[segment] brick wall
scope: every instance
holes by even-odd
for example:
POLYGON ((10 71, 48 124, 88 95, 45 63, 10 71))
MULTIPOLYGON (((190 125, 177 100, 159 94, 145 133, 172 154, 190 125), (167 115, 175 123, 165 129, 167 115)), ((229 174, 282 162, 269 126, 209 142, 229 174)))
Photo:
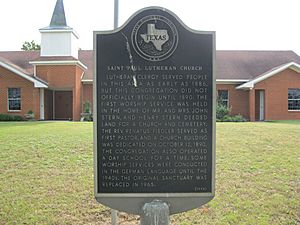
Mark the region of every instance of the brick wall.
POLYGON ((275 75, 256 84, 254 88, 256 90, 265 90, 265 120, 291 120, 300 119, 300 111, 288 111, 288 88, 300 88, 300 74, 290 69, 287 69, 275 75))
POLYGON ((240 90, 236 90, 236 87, 239 85, 231 84, 217 84, 216 87, 217 91, 220 90, 228 90, 229 98, 229 106, 231 109, 231 115, 235 115, 239 114, 243 115, 246 119, 249 119, 249 91, 240 90))
POLYGON ((21 77, 2 67, 0 67, 0 114, 7 114, 24 116, 29 110, 33 111, 35 115, 35 119, 40 119, 39 106, 39 88, 34 88, 34 84, 32 82, 25 79, 21 77), (13 112, 8 110, 8 88, 21 88, 21 110, 13 112))
POLYGON ((82 108, 86 102, 89 101, 91 104, 91 109, 93 112, 93 84, 83 84, 82 87, 83 88, 82 91, 82 96, 83 94, 82 99, 83 99, 82 104, 82 108))
MULTIPOLYGON (((44 80, 48 82, 49 90, 57 90, 72 91, 73 95, 72 106, 73 104, 73 120, 76 121, 80 120, 80 116, 82 108, 81 106, 82 104, 82 88, 81 77, 83 72, 82 68, 76 65, 37 65, 36 70, 37 76, 44 80)), ((45 106, 49 109, 50 105, 49 104, 45 106)))
MULTIPOLYGON (((278 74, 256 84, 252 91, 236 90, 237 85, 231 84, 217 84, 217 90, 228 90, 229 96, 229 104, 231 108, 231 114, 235 115, 240 114, 249 120, 251 111, 253 120, 258 117, 258 97, 255 91, 261 90, 265 90, 265 120, 273 120, 300 119, 300 112, 288 111, 288 88, 300 88, 300 74, 292 70, 288 69, 278 74)), ((39 89, 34 87, 33 83, 15 74, 4 68, 0 67, 0 113, 19 115, 23 116, 30 110, 34 111, 36 120, 40 118, 39 107, 39 89), (8 112, 8 87, 15 88, 21 88, 21 110, 18 112, 8 112)), ((49 89, 66 90, 71 90, 73 93, 73 120, 79 120, 83 108, 83 104, 87 101, 93 102, 93 84, 82 84, 81 79, 83 71, 80 67, 73 65, 60 66, 56 65, 48 66, 37 66, 37 73, 41 78, 49 83, 49 89)), ((45 112, 46 118, 48 117, 47 109, 45 112)), ((45 100, 46 108, 49 103, 45 100)), ((46 90, 45 97, 47 92, 46 90)))
POLYGON ((76 71, 76 67, 78 66, 72 65, 40 65, 36 66, 36 72, 37 76, 41 78, 43 80, 48 82, 49 89, 55 88, 56 89, 64 89, 73 90, 71 89, 75 86, 76 78, 75 80, 76 71))

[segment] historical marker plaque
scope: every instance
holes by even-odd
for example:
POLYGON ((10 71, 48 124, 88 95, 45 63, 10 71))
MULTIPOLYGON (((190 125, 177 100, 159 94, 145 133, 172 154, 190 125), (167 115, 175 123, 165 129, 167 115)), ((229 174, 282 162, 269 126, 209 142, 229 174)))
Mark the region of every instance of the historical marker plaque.
POLYGON ((160 199, 170 204, 170 212, 174 213, 190 209, 205 203, 213 198, 214 194, 215 138, 215 115, 214 111, 215 97, 215 80, 214 73, 215 41, 214 32, 200 32, 189 29, 172 13, 164 9, 151 7, 140 11, 131 18, 122 28, 109 32, 95 32, 94 37, 95 65, 94 113, 95 120, 94 124, 95 160, 95 196, 98 201, 116 209, 139 214, 143 204, 154 199, 160 199))

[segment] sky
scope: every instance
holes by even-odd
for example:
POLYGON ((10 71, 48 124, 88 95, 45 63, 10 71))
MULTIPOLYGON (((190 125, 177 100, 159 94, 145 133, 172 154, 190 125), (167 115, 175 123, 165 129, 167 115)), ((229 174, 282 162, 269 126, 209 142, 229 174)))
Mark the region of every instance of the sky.
MULTIPOLYGON (((293 50, 300 56, 300 31, 299 27, 300 17, 299 11, 300 5, 300 0, 119 0, 119 25, 121 25, 134 13, 142 8, 150 6, 159 6, 164 7, 172 11, 188 26, 193 29, 205 31, 216 31, 216 44, 218 50, 293 50)), ((39 29, 49 25, 56 0, 1 0, 0 15, 0 51, 20 50, 24 41, 29 41, 34 40, 40 44, 40 36, 39 29)), ((68 25, 76 30, 79 35, 79 47, 82 49, 92 49, 93 43, 93 31, 113 30, 114 12, 114 0, 64 0, 65 9, 68 25)))

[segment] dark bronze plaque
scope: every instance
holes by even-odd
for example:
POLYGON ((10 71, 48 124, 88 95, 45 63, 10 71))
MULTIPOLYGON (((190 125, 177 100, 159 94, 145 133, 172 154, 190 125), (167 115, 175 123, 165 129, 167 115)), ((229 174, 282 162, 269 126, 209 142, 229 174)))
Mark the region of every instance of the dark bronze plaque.
POLYGON ((95 84, 95 164, 95 192, 96 196, 120 196, 128 194, 134 194, 141 197, 164 197, 164 193, 175 196, 193 195, 214 196, 214 150, 215 146, 214 91, 214 60, 215 52, 214 33, 193 31, 184 26, 175 16, 168 11, 157 8, 149 8, 141 11, 129 20, 123 27, 111 32, 96 32, 94 36, 95 40, 96 71, 95 84))

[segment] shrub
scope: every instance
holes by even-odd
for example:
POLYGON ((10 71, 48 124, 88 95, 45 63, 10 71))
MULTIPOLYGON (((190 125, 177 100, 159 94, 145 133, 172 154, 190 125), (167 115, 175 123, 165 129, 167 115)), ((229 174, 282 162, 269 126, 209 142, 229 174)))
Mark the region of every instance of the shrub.
POLYGON ((247 120, 241 115, 239 114, 234 116, 234 121, 232 122, 247 122, 247 120))
POLYGON ((246 122, 247 120, 241 115, 236 115, 232 116, 228 115, 226 115, 220 120, 218 121, 221 122, 246 122))
POLYGON ((87 100, 84 104, 84 111, 82 112, 87 113, 91 113, 91 103, 88 101, 87 100))
POLYGON ((229 115, 231 110, 231 109, 226 106, 220 102, 218 102, 216 108, 216 121, 219 122, 246 122, 247 120, 241 115, 235 115, 233 116, 229 115))
POLYGON ((21 116, 15 115, 1 114, 0 115, 0 121, 22 121, 25 119, 21 116))
POLYGON ((82 113, 81 116, 81 121, 93 121, 93 114, 91 113, 82 113))
POLYGON ((87 100, 84 104, 83 114, 82 112, 81 117, 81 121, 93 121, 93 116, 91 108, 91 103, 88 101, 87 100))
POLYGON ((30 110, 27 112, 28 113, 24 115, 25 119, 29 120, 33 120, 35 116, 32 110, 30 110))
POLYGON ((221 120, 226 116, 228 116, 231 110, 229 109, 231 108, 229 108, 223 104, 219 102, 218 101, 216 108, 216 118, 217 120, 221 120))

